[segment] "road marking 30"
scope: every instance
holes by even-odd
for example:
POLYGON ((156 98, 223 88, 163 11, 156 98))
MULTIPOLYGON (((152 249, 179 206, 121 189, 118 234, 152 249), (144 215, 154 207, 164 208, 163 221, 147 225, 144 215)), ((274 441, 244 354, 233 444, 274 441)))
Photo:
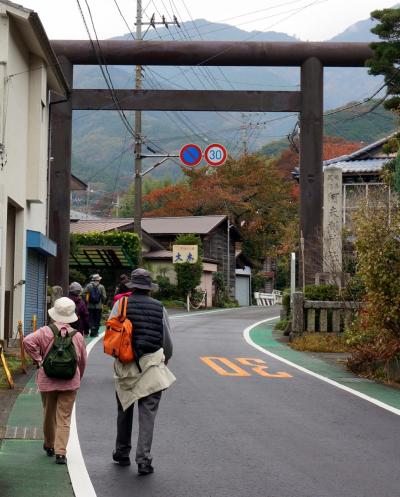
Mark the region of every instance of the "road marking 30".
POLYGON ((268 366, 264 360, 257 358, 234 358, 233 360, 224 357, 214 356, 204 356, 199 359, 221 376, 238 377, 251 377, 253 372, 265 378, 284 378, 286 379, 294 377, 292 375, 286 372, 281 372, 271 373, 267 372, 268 366), (234 360, 242 366, 245 366, 251 370, 251 372, 247 371, 233 362, 234 360))

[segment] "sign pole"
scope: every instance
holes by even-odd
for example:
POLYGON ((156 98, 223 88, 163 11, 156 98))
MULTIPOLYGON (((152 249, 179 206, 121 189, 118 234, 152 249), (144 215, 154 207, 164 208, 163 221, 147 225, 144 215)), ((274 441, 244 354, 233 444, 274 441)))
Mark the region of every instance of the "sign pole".
POLYGON ((290 270, 291 268, 290 276, 291 274, 290 281, 291 282, 290 289, 291 287, 290 296, 290 300, 292 304, 293 295, 295 291, 296 287, 295 283, 296 267, 295 269, 296 261, 296 256, 295 252, 291 252, 291 259, 290 270))

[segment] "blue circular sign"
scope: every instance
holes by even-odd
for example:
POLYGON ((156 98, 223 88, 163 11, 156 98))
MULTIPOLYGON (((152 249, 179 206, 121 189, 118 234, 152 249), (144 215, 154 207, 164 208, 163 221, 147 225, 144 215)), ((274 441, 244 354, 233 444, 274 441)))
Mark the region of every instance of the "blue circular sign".
POLYGON ((182 163, 186 166, 190 167, 194 167, 200 163, 202 159, 202 150, 198 145, 194 144, 186 144, 181 148, 179 156, 182 163))

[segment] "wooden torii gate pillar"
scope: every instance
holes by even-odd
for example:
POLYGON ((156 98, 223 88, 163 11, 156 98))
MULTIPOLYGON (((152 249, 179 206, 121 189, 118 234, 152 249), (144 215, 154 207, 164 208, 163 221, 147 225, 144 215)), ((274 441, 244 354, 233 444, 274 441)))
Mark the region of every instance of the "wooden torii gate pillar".
MULTIPOLYGON (((315 273, 322 269, 322 242, 323 175, 322 166, 323 109, 323 70, 324 66, 337 67, 363 67, 367 59, 373 55, 368 43, 270 42, 212 42, 208 41, 178 42, 119 40, 99 41, 102 61, 108 65, 231 66, 296 66, 301 68, 301 90, 296 92, 168 90, 115 90, 120 107, 125 110, 261 112, 300 112, 300 224, 305 244, 305 273, 307 282, 312 282, 315 273)), ((51 175, 50 216, 50 237, 58 243, 58 255, 49 268, 49 283, 68 287, 69 216, 70 198, 69 177, 71 170, 72 110, 115 110, 115 105, 108 90, 81 90, 73 89, 68 102, 55 105, 52 115, 51 154, 54 158, 51 175)), ((98 65, 98 56, 94 52, 90 41, 61 40, 52 42, 52 47, 62 63, 72 88, 73 65, 98 65)))

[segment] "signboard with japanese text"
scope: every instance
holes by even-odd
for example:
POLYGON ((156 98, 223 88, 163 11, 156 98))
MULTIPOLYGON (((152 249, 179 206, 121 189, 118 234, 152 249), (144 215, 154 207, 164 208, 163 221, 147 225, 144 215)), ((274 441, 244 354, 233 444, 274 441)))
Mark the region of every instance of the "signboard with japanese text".
POLYGON ((197 262, 198 258, 198 245, 173 245, 173 263, 193 263, 197 262))

